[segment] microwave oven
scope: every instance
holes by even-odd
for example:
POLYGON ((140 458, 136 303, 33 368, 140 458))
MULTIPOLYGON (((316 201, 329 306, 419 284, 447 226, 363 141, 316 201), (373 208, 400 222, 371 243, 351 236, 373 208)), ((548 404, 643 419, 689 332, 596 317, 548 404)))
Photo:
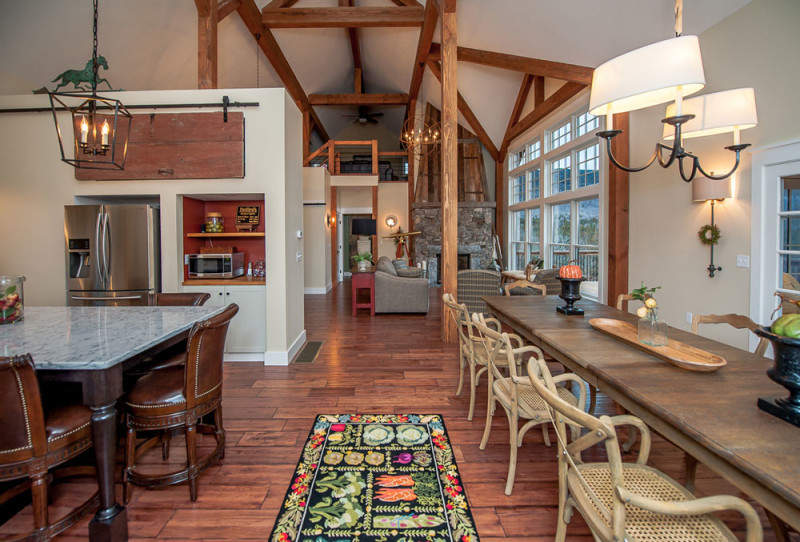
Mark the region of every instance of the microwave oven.
POLYGON ((188 276, 191 278, 231 278, 244 275, 244 252, 237 252, 230 254, 188 254, 188 276))

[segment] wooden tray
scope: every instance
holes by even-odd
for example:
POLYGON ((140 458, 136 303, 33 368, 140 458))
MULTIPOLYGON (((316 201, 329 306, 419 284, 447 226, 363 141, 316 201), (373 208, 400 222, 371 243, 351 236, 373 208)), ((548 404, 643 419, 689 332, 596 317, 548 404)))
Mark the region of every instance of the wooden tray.
POLYGON ((642 343, 638 339, 638 327, 620 320, 603 318, 594 318, 589 320, 589 324, 594 328, 602 332, 610 335, 638 349, 642 350, 682 369, 699 372, 712 372, 727 364, 727 361, 723 358, 687 344, 668 338, 668 346, 652 346, 642 343))

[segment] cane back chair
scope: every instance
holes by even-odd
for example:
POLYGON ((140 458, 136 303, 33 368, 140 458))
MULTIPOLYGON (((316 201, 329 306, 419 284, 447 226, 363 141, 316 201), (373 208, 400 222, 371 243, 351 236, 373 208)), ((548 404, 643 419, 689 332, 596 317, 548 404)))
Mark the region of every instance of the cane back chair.
POLYGON ((745 518, 747 542, 760 542, 762 538, 761 523, 755 510, 743 500, 732 496, 712 496, 698 499, 676 481, 659 471, 647 465, 651 441, 649 429, 640 419, 630 415, 596 417, 563 400, 546 365, 541 359, 531 357, 528 367, 530 382, 548 406, 558 442, 559 499, 556 540, 562 542, 574 507, 579 511, 589 526, 595 539, 601 541, 700 541, 737 540, 736 536, 712 513, 724 510, 738 511, 745 518), (622 463, 615 427, 634 424, 641 434, 641 445, 635 463, 622 463), (581 452, 599 443, 604 444, 608 462, 587 463, 582 461, 581 452), (577 425, 586 430, 581 437, 568 440, 566 424, 577 425))
MULTIPOLYGON (((125 466, 123 474, 123 491, 125 504, 130 500, 132 488, 131 484, 153 487, 165 486, 189 481, 191 501, 197 500, 197 478, 200 472, 224 456, 225 432, 222 423, 222 380, 224 344, 229 324, 238 311, 237 304, 230 304, 219 314, 194 325, 190 333, 184 364, 155 371, 138 380, 125 399, 125 421, 126 427, 125 466), (164 475, 146 475, 136 471, 137 447, 137 433, 143 431, 178 429, 182 428, 185 432, 187 463, 184 469, 164 475), (197 461, 196 432, 214 434, 217 448, 206 457, 197 461), (213 425, 198 423, 198 419, 213 412, 213 425)), ((146 438, 145 443, 152 441, 146 438)))
POLYGON ((45 410, 43 406, 33 361, 30 354, 0 358, 0 483, 25 480, 7 488, 0 496, 0 505, 27 491, 31 491, 34 529, 19 538, 16 534, 9 536, 0 536, 0 540, 49 540, 78 522, 84 516, 95 511, 99 504, 99 492, 95 492, 90 498, 55 522, 51 522, 48 509, 49 477, 56 479, 76 475, 95 475, 94 467, 71 466, 55 469, 92 448, 91 410, 83 405, 66 405, 45 410))
MULTIPOLYGON (((516 347, 509 334, 500 332, 488 326, 485 317, 476 313, 473 317, 477 329, 484 339, 483 347, 488 350, 487 357, 489 361, 488 382, 488 399, 485 429, 479 449, 484 450, 488 443, 496 402, 502 406, 508 419, 510 451, 509 466, 505 494, 511 496, 515 477, 517 458, 517 449, 521 446, 526 431, 540 424, 545 445, 550 446, 547 423, 550 418, 546 405, 522 373, 522 368, 517 365, 527 355, 544 363, 542 351, 533 345, 523 346, 520 341, 516 347), (508 376, 504 375, 500 368, 508 369, 508 376), (525 421, 522 427, 518 426, 521 419, 525 421), (496 360, 504 360, 503 366, 496 360)), ((557 389, 563 400, 582 409, 586 407, 586 383, 573 373, 565 373, 555 378, 559 384, 575 383, 578 387, 580 396, 576 397, 566 386, 559 385, 557 389)))

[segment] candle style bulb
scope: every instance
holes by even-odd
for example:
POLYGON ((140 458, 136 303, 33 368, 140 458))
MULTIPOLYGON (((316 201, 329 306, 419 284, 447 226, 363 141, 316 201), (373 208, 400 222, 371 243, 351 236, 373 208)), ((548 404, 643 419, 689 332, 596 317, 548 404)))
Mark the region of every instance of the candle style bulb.
POLYGON ((107 146, 109 137, 108 139, 110 129, 107 120, 104 120, 104 122, 101 129, 101 143, 103 146, 107 146))
POLYGON ((80 126, 80 130, 81 134, 80 140, 82 144, 86 144, 88 139, 88 124, 85 116, 83 116, 81 120, 80 126))

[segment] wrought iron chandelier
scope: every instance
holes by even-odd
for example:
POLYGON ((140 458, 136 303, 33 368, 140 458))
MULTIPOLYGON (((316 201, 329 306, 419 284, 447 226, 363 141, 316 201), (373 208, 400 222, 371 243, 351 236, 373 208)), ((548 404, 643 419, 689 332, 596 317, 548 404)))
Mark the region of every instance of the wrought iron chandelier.
POLYGON ((404 124, 400 138, 404 149, 408 152, 419 158, 431 148, 439 143, 441 138, 440 128, 438 123, 420 115, 407 118, 404 124))
POLYGON ((86 74, 91 85, 91 93, 87 94, 78 82, 86 82, 86 78, 80 79, 82 73, 75 70, 75 76, 71 81, 79 91, 67 92, 49 92, 50 103, 58 138, 61 155, 61 160, 77 168, 98 169, 124 169, 132 117, 120 100, 97 96, 98 68, 101 63, 107 70, 107 65, 104 58, 97 55, 98 42, 97 35, 98 11, 98 0, 93 0, 93 52, 91 62, 91 75, 86 74), (74 138, 74 157, 70 157, 65 151, 64 140, 56 111, 65 109, 71 113, 71 127, 74 138))
POLYGON ((740 152, 751 145, 740 143, 739 131, 758 125, 754 93, 752 87, 714 93, 689 99, 684 101, 684 97, 699 91, 706 86, 698 36, 682 36, 682 0, 676 0, 676 37, 640 48, 615 58, 600 66, 594 71, 590 101, 590 114, 607 116, 606 131, 597 132, 597 136, 606 140, 607 155, 615 166, 627 172, 639 172, 649 167, 657 160, 660 166, 667 168, 677 161, 681 177, 686 182, 692 181, 698 173, 710 179, 721 180, 730 177, 740 165, 740 152), (627 112, 674 101, 669 105, 664 120, 664 139, 673 141, 672 145, 656 143, 654 152, 646 164, 640 167, 623 166, 613 155, 610 142, 623 131, 613 129, 613 114, 627 112), (683 147, 683 139, 721 133, 734 132, 734 144, 724 148, 735 153, 735 163, 728 173, 716 175, 703 169, 698 158, 683 147))

